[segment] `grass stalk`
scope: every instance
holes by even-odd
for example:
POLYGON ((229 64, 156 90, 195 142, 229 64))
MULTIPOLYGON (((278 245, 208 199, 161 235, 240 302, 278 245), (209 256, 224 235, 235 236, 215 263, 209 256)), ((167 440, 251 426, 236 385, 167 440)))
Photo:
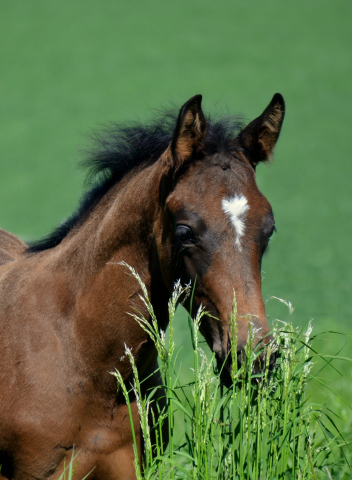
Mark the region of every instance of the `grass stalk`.
MULTIPOLYGON (((134 378, 132 389, 137 400, 145 446, 143 470, 139 464, 136 454, 136 469, 138 479, 164 478, 208 480, 224 480, 230 478, 235 480, 292 479, 311 480, 326 479, 327 471, 335 472, 341 464, 344 475, 341 479, 348 479, 351 471, 343 461, 343 455, 337 455, 339 464, 333 464, 330 453, 346 447, 337 428, 333 435, 323 422, 324 406, 311 405, 305 398, 305 392, 308 381, 314 377, 311 373, 311 325, 303 335, 290 324, 276 324, 273 329, 274 343, 266 346, 258 345, 254 352, 255 333, 250 322, 249 333, 240 368, 237 364, 237 309, 235 295, 230 325, 232 362, 231 374, 234 384, 228 389, 222 385, 214 361, 214 355, 207 356, 199 344, 199 328, 205 311, 201 308, 190 325, 193 349, 193 379, 189 384, 181 385, 178 379, 173 332, 173 318, 177 304, 183 296, 189 292, 189 287, 184 288, 177 284, 169 305, 170 331, 168 343, 164 332, 158 330, 155 315, 149 323, 138 311, 132 315, 154 340, 160 357, 160 369, 164 384, 167 410, 159 412, 158 418, 153 418, 153 425, 149 426, 148 410, 152 395, 143 398, 140 383, 134 378), (265 359, 262 374, 252 375, 253 363, 259 354, 265 359), (165 450, 162 435, 164 421, 168 421, 169 445, 165 450), (278 357, 274 371, 269 371, 270 355, 276 348, 278 357), (175 428, 181 421, 184 426, 184 437, 177 441, 175 435, 175 428), (150 428, 159 433, 155 437, 156 446, 151 444, 150 428)), ((127 402, 131 393, 115 372, 127 402)), ((135 377, 139 376, 131 352, 129 356, 135 377)), ((149 313, 153 309, 148 298, 143 297, 149 313)), ((129 406, 130 421, 133 426, 132 410, 129 406)), ((138 452, 134 437, 134 450, 138 452)))

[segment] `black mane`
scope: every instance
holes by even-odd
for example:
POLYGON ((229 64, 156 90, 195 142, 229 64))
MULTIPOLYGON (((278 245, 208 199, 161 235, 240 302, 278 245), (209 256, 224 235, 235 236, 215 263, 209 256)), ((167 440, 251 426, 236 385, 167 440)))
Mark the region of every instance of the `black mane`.
MULTIPOLYGON (((58 246, 73 228, 83 223, 91 211, 112 186, 118 182, 130 171, 146 162, 155 162, 167 148, 173 136, 177 118, 177 112, 167 112, 159 117, 156 121, 148 125, 138 123, 128 124, 113 124, 94 137, 96 146, 91 151, 81 165, 89 169, 85 182, 89 187, 80 202, 78 209, 64 222, 46 237, 30 244, 27 251, 31 253, 46 250, 58 246)), ((207 131, 202 150, 208 155, 221 151, 233 151, 234 147, 231 141, 241 130, 242 124, 238 117, 226 117, 213 123, 208 117, 207 131)))

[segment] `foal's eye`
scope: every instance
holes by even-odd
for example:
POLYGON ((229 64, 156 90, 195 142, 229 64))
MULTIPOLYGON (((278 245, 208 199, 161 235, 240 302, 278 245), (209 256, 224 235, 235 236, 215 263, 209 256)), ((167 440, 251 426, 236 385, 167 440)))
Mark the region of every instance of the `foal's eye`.
POLYGON ((176 235, 179 241, 183 243, 195 243, 195 239, 192 230, 188 226, 182 225, 178 225, 176 228, 176 235))

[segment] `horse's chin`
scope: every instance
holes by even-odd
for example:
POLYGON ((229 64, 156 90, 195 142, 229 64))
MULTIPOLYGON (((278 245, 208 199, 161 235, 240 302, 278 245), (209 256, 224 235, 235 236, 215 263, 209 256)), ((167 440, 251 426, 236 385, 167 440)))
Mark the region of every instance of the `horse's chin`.
POLYGON ((220 373, 220 378, 222 386, 223 385, 227 388, 229 388, 233 385, 232 378, 230 371, 229 372, 228 368, 223 368, 220 373))
MULTIPOLYGON (((229 354, 225 360, 225 361, 218 356, 217 357, 217 364, 221 382, 225 387, 229 388, 233 385, 232 376, 232 362, 229 354)), ((256 375, 264 373, 266 368, 268 368, 270 372, 274 367, 276 362, 277 352, 272 352, 270 358, 268 365, 263 355, 259 355, 252 365, 252 370, 251 374, 256 375)), ((240 349, 237 353, 237 371, 241 368, 244 357, 244 350, 240 349)), ((240 381, 239 385, 242 383, 240 381)))

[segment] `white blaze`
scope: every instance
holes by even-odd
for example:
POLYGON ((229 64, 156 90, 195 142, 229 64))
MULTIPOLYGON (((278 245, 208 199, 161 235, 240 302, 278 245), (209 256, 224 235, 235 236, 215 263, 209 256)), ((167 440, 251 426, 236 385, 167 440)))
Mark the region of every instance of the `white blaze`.
POLYGON ((244 218, 245 214, 250 208, 248 204, 247 198, 243 195, 236 195, 229 200, 225 199, 222 200, 222 207, 225 213, 230 216, 231 221, 234 227, 237 236, 236 240, 236 244, 241 248, 240 237, 243 236, 245 229, 244 218))

